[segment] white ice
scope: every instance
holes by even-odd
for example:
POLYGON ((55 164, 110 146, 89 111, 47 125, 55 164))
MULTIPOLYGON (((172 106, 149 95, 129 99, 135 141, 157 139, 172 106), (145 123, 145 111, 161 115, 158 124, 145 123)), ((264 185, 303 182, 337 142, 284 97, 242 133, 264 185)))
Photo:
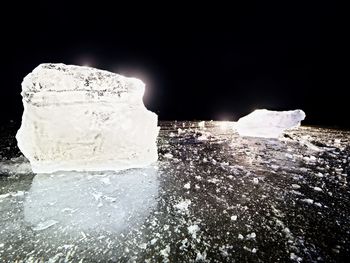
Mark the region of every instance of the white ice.
POLYGON ((147 166, 157 160, 156 138, 159 131, 156 114, 147 110, 142 101, 145 85, 142 81, 134 78, 129 78, 106 71, 87 67, 59 64, 41 64, 25 77, 22 83, 22 93, 24 109, 21 127, 16 136, 20 150, 30 161, 34 173, 47 173, 62 170, 93 171, 106 170, 117 170, 147 166))
POLYGON ((260 109, 254 111, 246 116, 239 119, 237 123, 234 124, 234 128, 241 136, 254 137, 273 138, 277 138, 287 129, 288 129, 300 126, 300 122, 305 119, 305 114, 302 110, 280 111, 272 111, 264 109, 260 109))

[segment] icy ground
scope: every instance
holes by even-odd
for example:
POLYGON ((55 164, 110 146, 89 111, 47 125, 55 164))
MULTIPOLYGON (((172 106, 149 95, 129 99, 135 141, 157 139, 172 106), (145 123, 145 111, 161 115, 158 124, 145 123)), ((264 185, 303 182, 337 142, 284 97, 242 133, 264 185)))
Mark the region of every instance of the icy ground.
POLYGON ((119 173, 113 172, 37 174, 32 174, 27 161, 20 155, 14 141, 15 127, 1 127, 0 135, 0 262, 32 262, 36 260, 48 262, 249 262, 345 262, 350 256, 350 189, 347 181, 350 174, 350 131, 303 127, 288 132, 282 140, 275 140, 239 137, 227 122, 162 122, 158 141, 159 159, 157 166, 141 169, 133 169, 119 173))

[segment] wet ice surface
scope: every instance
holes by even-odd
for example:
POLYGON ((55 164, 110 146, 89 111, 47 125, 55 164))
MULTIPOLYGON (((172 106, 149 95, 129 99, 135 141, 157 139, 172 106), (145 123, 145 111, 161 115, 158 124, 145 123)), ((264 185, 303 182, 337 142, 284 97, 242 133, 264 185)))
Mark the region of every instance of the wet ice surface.
POLYGON ((281 140, 275 140, 239 137, 231 128, 231 123, 219 122, 198 123, 194 122, 162 122, 158 141, 159 160, 156 166, 145 169, 134 169, 122 172, 85 173, 31 174, 29 165, 14 146, 13 133, 3 130, 1 135, 0 190, 0 257, 4 262, 18 260, 29 262, 38 259, 53 262, 65 261, 76 262, 116 261, 121 262, 276 262, 344 262, 350 255, 350 194, 347 180, 350 173, 350 132, 337 130, 303 127, 290 132, 281 140))

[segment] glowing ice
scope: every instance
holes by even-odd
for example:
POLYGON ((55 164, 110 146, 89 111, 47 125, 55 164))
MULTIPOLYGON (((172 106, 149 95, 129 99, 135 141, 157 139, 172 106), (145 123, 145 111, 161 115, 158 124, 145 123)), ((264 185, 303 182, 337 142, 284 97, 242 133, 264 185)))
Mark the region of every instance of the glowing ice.
POLYGON ((300 126, 300 122, 305 119, 305 114, 302 110, 282 111, 272 111, 264 109, 259 109, 239 119, 237 123, 235 123, 234 127, 238 133, 242 136, 256 137, 273 138, 277 138, 287 129, 300 126))
POLYGON ((95 171, 100 170, 117 170, 129 168, 144 167, 157 160, 156 138, 159 131, 156 114, 147 110, 142 101, 145 86, 143 82, 134 78, 129 78, 110 72, 87 67, 59 64, 41 64, 25 77, 22 83, 22 93, 24 109, 21 127, 16 136, 20 150, 30 161, 33 171, 39 173, 53 172, 59 170, 95 171))

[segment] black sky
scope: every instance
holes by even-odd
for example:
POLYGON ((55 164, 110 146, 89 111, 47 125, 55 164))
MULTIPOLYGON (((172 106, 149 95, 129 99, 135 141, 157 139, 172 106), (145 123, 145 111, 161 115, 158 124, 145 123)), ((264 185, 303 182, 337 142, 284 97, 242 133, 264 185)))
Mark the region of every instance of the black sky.
POLYGON ((225 119, 235 120, 257 108, 264 108, 281 110, 302 108, 307 114, 306 124, 349 127, 347 87, 344 83, 343 54, 339 14, 335 2, 309 2, 277 4, 250 4, 246 6, 223 6, 219 8, 208 5, 203 12, 202 7, 175 6, 169 2, 168 6, 156 6, 152 13, 142 9, 124 8, 116 3, 107 6, 99 2, 78 2, 62 4, 58 1, 48 1, 41 4, 16 7, 8 10, 8 17, 3 17, 2 50, 1 120, 20 119, 22 111, 20 92, 22 79, 40 63, 51 62, 60 62, 68 64, 88 65, 143 79, 147 86, 144 100, 147 107, 158 114, 161 120, 225 119))

